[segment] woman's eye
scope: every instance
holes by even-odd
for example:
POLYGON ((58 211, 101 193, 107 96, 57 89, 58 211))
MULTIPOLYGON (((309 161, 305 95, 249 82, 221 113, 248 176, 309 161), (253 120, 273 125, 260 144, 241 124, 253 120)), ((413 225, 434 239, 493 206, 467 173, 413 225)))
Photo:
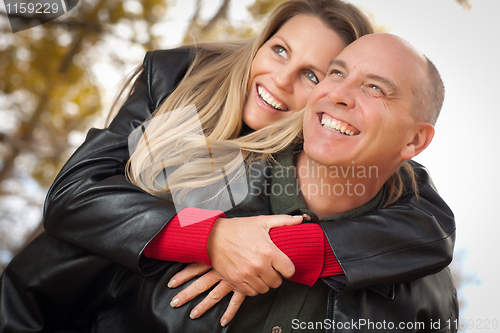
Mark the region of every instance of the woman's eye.
POLYGON ((306 73, 306 77, 310 80, 316 84, 320 83, 319 82, 319 79, 317 77, 314 73, 315 72, 309 71, 306 73))
POLYGON ((274 47, 274 51, 279 55, 283 57, 283 58, 287 58, 287 56, 286 49, 283 47, 278 45, 274 47))

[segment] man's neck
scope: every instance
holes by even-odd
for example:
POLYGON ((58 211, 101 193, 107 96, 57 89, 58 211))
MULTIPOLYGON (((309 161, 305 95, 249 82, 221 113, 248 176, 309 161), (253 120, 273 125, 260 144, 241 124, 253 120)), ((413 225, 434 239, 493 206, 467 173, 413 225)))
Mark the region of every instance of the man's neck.
POLYGON ((346 212, 364 205, 378 193, 384 183, 381 179, 378 173, 378 168, 374 167, 350 165, 340 166, 333 166, 327 167, 319 164, 309 159, 303 151, 297 157, 294 163, 297 169, 297 177, 300 191, 307 208, 316 213, 320 219, 330 216, 346 212))

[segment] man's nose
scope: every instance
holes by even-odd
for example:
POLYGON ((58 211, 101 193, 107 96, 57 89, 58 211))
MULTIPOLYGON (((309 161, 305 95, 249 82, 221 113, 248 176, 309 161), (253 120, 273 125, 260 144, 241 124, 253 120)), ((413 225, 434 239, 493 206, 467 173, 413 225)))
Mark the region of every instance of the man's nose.
POLYGON ((355 100, 353 94, 353 89, 352 84, 345 80, 341 82, 334 82, 330 83, 326 89, 328 89, 328 96, 330 100, 335 106, 343 108, 347 110, 354 108, 355 104, 355 100))
POLYGON ((293 93, 293 89, 294 71, 290 68, 286 66, 282 67, 282 68, 275 70, 273 74, 272 73, 272 78, 274 82, 277 87, 284 90, 289 93, 293 93))

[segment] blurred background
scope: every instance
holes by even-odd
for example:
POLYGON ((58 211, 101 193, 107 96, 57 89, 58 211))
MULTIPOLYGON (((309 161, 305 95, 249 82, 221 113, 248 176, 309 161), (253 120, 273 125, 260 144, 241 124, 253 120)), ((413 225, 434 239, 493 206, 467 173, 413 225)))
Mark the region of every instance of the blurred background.
MULTIPOLYGON (((43 200, 48 188, 64 162, 83 141, 89 127, 103 127, 113 99, 128 73, 141 63, 147 50, 175 47, 184 42, 251 37, 268 13, 283 0, 123 0, 81 0, 74 10, 55 20, 34 28, 16 33, 12 33, 4 5, 0 3, 0 272, 11 259, 41 228, 43 200)), ((416 160, 429 168, 439 192, 454 210, 457 224, 457 239, 452 270, 460 298, 462 331, 473 332, 499 332, 500 313, 495 305, 500 296, 500 288, 496 282, 498 271, 494 262, 500 218, 494 213, 500 184, 495 165, 499 164, 500 139, 495 128, 500 122, 499 98, 500 94, 500 67, 499 26, 496 22, 500 7, 500 0, 348 0, 363 9, 376 24, 378 30, 396 34, 409 40, 435 63, 442 75, 447 89, 446 99, 433 142, 416 160)))

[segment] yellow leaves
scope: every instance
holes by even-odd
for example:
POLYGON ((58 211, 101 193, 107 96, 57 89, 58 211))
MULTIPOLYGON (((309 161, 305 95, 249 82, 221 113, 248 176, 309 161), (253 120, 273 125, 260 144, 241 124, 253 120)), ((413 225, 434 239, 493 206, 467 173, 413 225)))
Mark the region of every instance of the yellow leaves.
POLYGON ((279 5, 280 4, 286 1, 287 0, 256 0, 252 5, 248 7, 249 12, 251 13, 254 19, 258 21, 262 19, 271 13, 273 9, 279 5))
MULTIPOLYGON (((102 45, 102 41, 114 34, 113 26, 121 22, 128 22, 125 26, 137 35, 128 42, 136 45, 140 39, 144 47, 150 48, 155 37, 151 36, 151 27, 163 18, 162 14, 166 13, 167 5, 166 0, 146 0, 141 2, 133 0, 120 1, 108 0, 97 0, 93 1, 82 1, 65 19, 53 21, 38 27, 14 34, 10 33, 7 43, 0 46, 0 97, 8 101, 5 112, 12 114, 19 122, 17 127, 9 130, 22 144, 23 152, 37 156, 37 165, 32 175, 42 184, 46 185, 50 183, 63 162, 68 156, 62 153, 67 151, 69 146, 68 139, 72 133, 85 132, 91 124, 93 117, 101 113, 101 97, 100 90, 91 67, 93 62, 101 60, 103 50, 119 61, 125 54, 114 54, 115 50, 102 45)), ((7 146, 0 153, 0 160, 6 163, 15 159, 19 151, 7 146)))
MULTIPOLYGON (((126 13, 123 7, 123 2, 121 1, 106 1, 106 5, 103 10, 107 10, 109 17, 109 24, 113 24, 118 22, 125 17, 132 17, 136 15, 134 14, 126 13)), ((103 3, 105 2, 100 2, 103 3)))
POLYGON ((145 1, 141 1, 144 9, 144 14, 147 15, 149 20, 151 18, 148 16, 152 16, 156 19, 154 20, 156 21, 160 20, 166 17, 167 13, 167 11, 169 7, 167 2, 163 0, 149 0, 145 1))

